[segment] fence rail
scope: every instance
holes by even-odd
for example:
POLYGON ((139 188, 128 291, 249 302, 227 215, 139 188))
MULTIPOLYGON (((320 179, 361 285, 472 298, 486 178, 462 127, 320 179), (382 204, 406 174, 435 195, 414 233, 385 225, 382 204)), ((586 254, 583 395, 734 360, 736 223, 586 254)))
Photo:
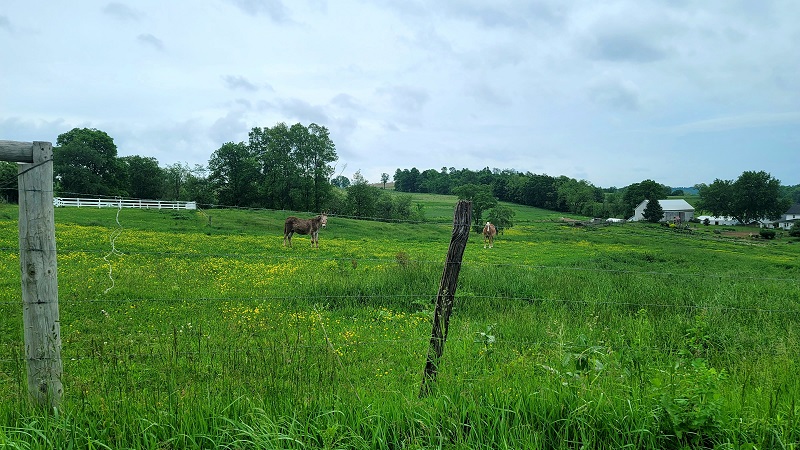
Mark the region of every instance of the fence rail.
POLYGON ((77 207, 95 207, 100 208, 104 207, 121 208, 158 209, 176 209, 197 210, 197 202, 172 201, 133 199, 86 198, 72 198, 56 197, 53 201, 54 207, 66 207, 70 206, 77 207))

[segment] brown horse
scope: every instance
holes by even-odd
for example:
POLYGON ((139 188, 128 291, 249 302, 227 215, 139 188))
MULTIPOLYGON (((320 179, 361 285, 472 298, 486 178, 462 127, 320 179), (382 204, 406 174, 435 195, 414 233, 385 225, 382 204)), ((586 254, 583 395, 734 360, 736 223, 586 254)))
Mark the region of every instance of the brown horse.
POLYGON ((291 239, 294 233, 302 234, 303 235, 310 234, 312 247, 318 248, 318 233, 320 229, 326 227, 327 221, 327 215, 324 213, 310 219, 302 219, 292 216, 288 217, 285 222, 284 231, 284 244, 282 245, 292 247, 291 239))
POLYGON ((497 232, 496 226, 487 221, 483 229, 484 243, 484 248, 488 247, 492 249, 493 245, 494 237, 496 236, 497 232))

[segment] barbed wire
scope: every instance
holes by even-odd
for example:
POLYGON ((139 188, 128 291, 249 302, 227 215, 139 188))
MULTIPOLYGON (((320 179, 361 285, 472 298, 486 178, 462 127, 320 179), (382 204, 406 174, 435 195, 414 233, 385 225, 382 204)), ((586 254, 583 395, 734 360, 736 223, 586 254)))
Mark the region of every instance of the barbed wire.
MULTIPOLYGON (((321 335, 316 338, 317 343, 309 343, 298 340, 290 342, 271 342, 266 345, 255 342, 247 346, 237 345, 215 350, 205 342, 175 340, 171 332, 160 345, 150 342, 130 345, 141 350, 134 352, 120 352, 116 343, 104 343, 108 348, 102 346, 81 351, 73 351, 69 345, 63 345, 62 360, 78 361, 87 360, 130 360, 143 361, 151 359, 188 358, 196 358, 205 355, 233 355, 240 354, 250 356, 268 353, 276 348, 291 349, 309 349, 328 350, 337 355, 344 350, 392 345, 407 348, 411 354, 415 349, 420 350, 422 357, 430 342, 430 336, 422 335, 415 337, 399 339, 345 339, 335 342, 327 336, 321 335), (181 347, 203 347, 203 350, 177 350, 181 347)), ((502 338, 502 332, 491 335, 491 344, 486 340, 484 331, 475 331, 462 336, 449 335, 445 345, 475 345, 479 347, 500 350, 507 348, 522 348, 529 352, 541 350, 558 350, 569 353, 580 353, 589 350, 594 354, 631 351, 650 352, 662 355, 682 356, 688 353, 698 352, 706 356, 728 355, 745 356, 787 356, 791 352, 778 346, 757 346, 753 348, 745 348, 741 345, 732 345, 730 349, 711 344, 706 348, 691 350, 684 346, 623 344, 601 340, 591 341, 576 339, 543 340, 539 339, 522 340, 502 338)), ((0 363, 23 363, 27 359, 21 356, 17 358, 0 358, 0 363)), ((205 338, 201 331, 181 333, 186 339, 205 338)), ((22 345, 18 345, 17 351, 22 353, 22 345)))
MULTIPOLYGON (((532 304, 545 304, 580 305, 588 307, 611 306, 625 308, 673 309, 692 310, 706 310, 722 312, 741 312, 789 315, 800 315, 800 304, 797 305, 798 309, 787 309, 748 307, 704 303, 690 304, 659 302, 643 302, 572 299, 564 299, 537 297, 485 295, 479 295, 471 293, 460 294, 456 293, 455 298, 456 302, 480 300, 518 302, 532 304)), ((186 297, 134 298, 118 299, 104 298, 82 299, 68 299, 59 301, 62 305, 83 304, 140 304, 151 303, 160 304, 188 302, 196 303, 229 302, 260 303, 275 301, 279 302, 294 300, 297 296, 259 296, 257 297, 186 297)), ((437 292, 413 294, 380 294, 370 293, 363 296, 375 299, 428 300, 432 302, 437 297, 437 292)), ((322 294, 314 295, 304 294, 303 298, 314 304, 324 304, 324 301, 337 301, 353 299, 356 295, 332 295, 322 294)), ((14 301, 2 301, 0 304, 9 304, 22 305, 21 299, 14 301)))

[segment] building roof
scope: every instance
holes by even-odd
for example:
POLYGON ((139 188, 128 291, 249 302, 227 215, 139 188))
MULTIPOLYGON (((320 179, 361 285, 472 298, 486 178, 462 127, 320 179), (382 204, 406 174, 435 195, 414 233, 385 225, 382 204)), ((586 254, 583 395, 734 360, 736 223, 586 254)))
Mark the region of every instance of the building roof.
MULTIPOLYGON (((689 203, 682 199, 662 199, 658 201, 660 206, 661 206, 663 211, 694 211, 694 207, 692 207, 689 203)), ((648 200, 644 200, 639 206, 645 205, 648 200)))
POLYGON ((800 214, 800 203, 796 203, 792 205, 784 214, 800 214))

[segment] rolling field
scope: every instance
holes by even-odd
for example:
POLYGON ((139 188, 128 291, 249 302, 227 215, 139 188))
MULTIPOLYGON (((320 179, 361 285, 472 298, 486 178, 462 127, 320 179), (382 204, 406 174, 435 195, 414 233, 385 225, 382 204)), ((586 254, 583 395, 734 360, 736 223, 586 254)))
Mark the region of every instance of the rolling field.
POLYGON ((0 206, 0 448, 228 448, 232 449, 301 448, 421 449, 426 448, 800 448, 800 241, 782 236, 773 241, 730 238, 701 225, 689 232, 645 224, 575 227, 557 221, 563 214, 516 206, 515 226, 497 237, 494 249, 483 249, 481 236, 473 233, 465 251, 450 328, 434 391, 421 399, 420 385, 431 333, 432 311, 451 235, 454 196, 414 196, 414 202, 425 205, 426 223, 384 223, 331 216, 315 250, 306 236, 294 236, 294 248, 282 247, 283 220, 290 212, 255 210, 210 210, 202 212, 60 208, 55 210, 64 390, 63 404, 53 415, 38 410, 27 402, 20 288, 16 205, 0 206))

